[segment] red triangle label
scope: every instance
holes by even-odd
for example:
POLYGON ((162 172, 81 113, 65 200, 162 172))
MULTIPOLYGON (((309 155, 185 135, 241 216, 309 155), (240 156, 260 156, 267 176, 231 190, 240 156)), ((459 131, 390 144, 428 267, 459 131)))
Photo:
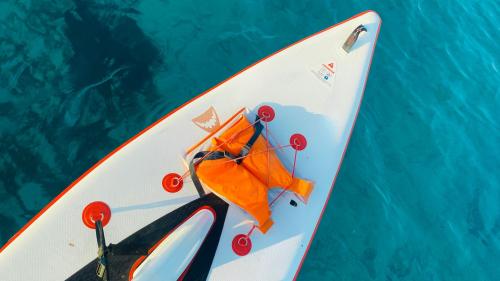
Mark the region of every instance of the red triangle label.
POLYGON ((334 64, 333 63, 329 63, 328 65, 332 70, 334 66, 334 64))

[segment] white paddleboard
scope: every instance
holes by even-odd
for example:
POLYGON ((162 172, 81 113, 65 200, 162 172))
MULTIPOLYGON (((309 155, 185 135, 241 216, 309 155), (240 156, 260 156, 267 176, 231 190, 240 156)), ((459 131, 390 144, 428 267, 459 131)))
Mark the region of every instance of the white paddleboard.
MULTIPOLYGON (((162 234, 143 234, 156 242, 146 253, 123 253, 134 257, 134 263, 111 280, 147 280, 149 275, 164 280, 178 279, 191 280, 195 278, 212 280, 292 280, 296 278, 312 240, 332 190, 359 110, 381 22, 380 16, 372 11, 367 11, 306 38, 259 61, 190 101, 153 124, 119 147, 87 171, 60 194, 2 247, 0 255, 0 279, 5 281, 24 280, 83 280, 77 273, 90 268, 94 275, 88 275, 86 280, 96 280, 94 263, 97 256, 96 232, 82 221, 82 211, 92 202, 101 201, 111 208, 104 229, 107 244, 117 244, 115 256, 127 251, 126 245, 138 245, 132 237, 142 237, 141 231, 154 223, 165 226, 169 230, 162 234), (308 146, 297 154, 296 175, 314 182, 314 189, 307 203, 303 202, 292 193, 286 191, 272 207, 273 225, 265 235, 256 229, 251 236, 251 248, 248 253, 237 254, 231 245, 236 235, 248 233, 253 224, 252 218, 236 205, 222 201, 213 194, 200 199, 192 182, 186 180, 177 192, 166 192, 161 183, 165 175, 173 172, 181 174, 186 171, 186 151, 220 127, 239 111, 252 119, 263 104, 274 108, 275 119, 267 124, 273 137, 273 145, 287 144, 292 134, 299 133, 306 137, 308 146), (350 51, 346 52, 341 46, 358 25, 363 25, 367 31, 361 33, 350 51)), ((279 157, 290 170, 293 162, 293 153, 278 151, 279 157)), ((280 192, 274 190, 269 195, 270 200, 280 192)))

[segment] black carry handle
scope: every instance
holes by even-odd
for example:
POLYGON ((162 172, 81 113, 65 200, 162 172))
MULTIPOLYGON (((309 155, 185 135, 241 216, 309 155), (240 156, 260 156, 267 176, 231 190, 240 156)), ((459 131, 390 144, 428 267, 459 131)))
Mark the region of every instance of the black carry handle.
POLYGON ((367 32, 367 30, 363 25, 359 25, 350 35, 345 42, 342 47, 347 53, 349 53, 356 42, 360 33, 364 31, 365 32, 367 32))
POLYGON ((109 279, 107 267, 107 257, 108 249, 106 245, 105 239, 104 232, 101 220, 97 220, 95 223, 96 234, 98 249, 97 265, 96 272, 97 276, 104 281, 108 281, 109 279))

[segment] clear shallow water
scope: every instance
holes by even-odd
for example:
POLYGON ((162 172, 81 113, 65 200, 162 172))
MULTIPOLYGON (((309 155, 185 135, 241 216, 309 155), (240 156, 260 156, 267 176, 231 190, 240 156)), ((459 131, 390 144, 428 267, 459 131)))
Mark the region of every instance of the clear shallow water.
POLYGON ((446 1, 417 0, 407 1, 152 1, 47 1, 3 1, 0 5, 0 244, 4 243, 51 199, 93 164, 124 141, 180 104, 253 62, 297 40, 366 9, 377 10, 384 21, 358 121, 331 199, 298 280, 500 280, 500 126, 497 112, 500 108, 499 48, 497 19, 500 15, 500 3, 494 0, 446 1))

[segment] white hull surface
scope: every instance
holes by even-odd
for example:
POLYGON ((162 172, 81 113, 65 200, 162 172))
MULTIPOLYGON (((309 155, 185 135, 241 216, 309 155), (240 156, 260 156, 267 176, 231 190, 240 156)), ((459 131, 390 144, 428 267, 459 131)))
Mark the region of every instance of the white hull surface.
MULTIPOLYGON (((198 245, 159 245, 165 255, 172 255, 179 250, 179 260, 168 264, 173 269, 168 273, 189 279, 183 269, 191 265, 185 258, 197 255, 200 241, 211 240, 214 232, 220 232, 212 257, 203 276, 210 280, 292 280, 296 278, 316 230, 329 197, 352 131, 361 102, 381 22, 376 12, 368 11, 302 40, 258 62, 187 103, 158 121, 112 152, 73 183, 38 214, 3 247, 0 254, 0 274, 2 280, 65 280, 96 259, 97 248, 95 231, 82 223, 82 210, 93 201, 103 201, 111 208, 111 219, 104 229, 107 243, 118 244, 142 228, 199 197, 193 183, 187 180, 181 190, 175 193, 166 192, 162 186, 162 178, 169 172, 183 173, 186 169, 184 156, 187 149, 207 136, 207 132, 223 123, 243 107, 248 109, 247 116, 253 117, 261 105, 270 105, 277 115, 268 125, 274 140, 273 145, 287 144, 292 134, 299 133, 307 137, 307 148, 297 154, 296 176, 314 181, 314 189, 306 205, 292 193, 287 192, 271 207, 274 224, 265 235, 256 229, 251 236, 252 248, 246 256, 236 255, 232 248, 232 240, 236 235, 249 232, 253 222, 250 216, 235 205, 215 210, 226 215, 222 221, 206 212, 196 215, 194 209, 185 212, 195 216, 188 223, 204 220, 199 227, 188 225, 178 227, 198 229, 199 235, 191 234, 186 241, 193 241, 198 245), (362 33, 351 51, 347 54, 341 46, 354 29, 361 24, 366 27, 367 32, 362 33), (290 200, 297 201, 297 207, 291 206, 290 200), (176 262, 183 268, 174 268, 176 262)), ((289 169, 293 160, 293 153, 280 153, 280 157, 289 169)), ((145 266, 134 273, 146 277, 145 266)), ((162 261, 162 252, 158 252, 153 261, 162 261)), ((164 244, 180 235, 178 231, 175 236, 162 240, 164 244)), ((271 200, 278 193, 273 190, 269 196, 271 200)), ((148 267, 162 268, 153 263, 148 267)))

